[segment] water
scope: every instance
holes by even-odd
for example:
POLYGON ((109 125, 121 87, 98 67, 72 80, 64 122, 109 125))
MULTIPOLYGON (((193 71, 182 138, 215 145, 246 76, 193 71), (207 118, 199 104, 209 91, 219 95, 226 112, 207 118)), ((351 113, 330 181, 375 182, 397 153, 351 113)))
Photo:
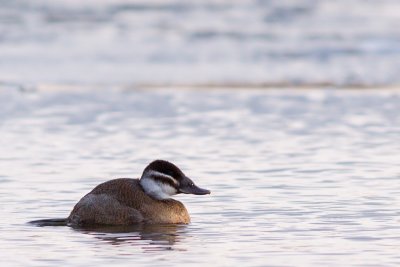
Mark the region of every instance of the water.
POLYGON ((192 265, 198 266, 399 266, 400 230, 400 114, 400 91, 277 90, 152 90, 59 90, 53 89, 30 92, 0 90, 0 194, 2 219, 0 223, 1 266, 156 266, 192 265), (209 196, 180 195, 175 197, 186 205, 192 217, 192 224, 185 226, 164 226, 113 228, 100 228, 77 230, 67 227, 36 227, 25 223, 33 219, 66 217, 79 198, 101 182, 115 177, 138 177, 149 162, 158 157, 177 163, 198 185, 213 191, 209 196))
POLYGON ((290 84, 378 85, 382 86, 400 83, 399 73, 400 65, 400 2, 396 0, 367 1, 363 0, 318 1, 310 0, 189 0, 89 0, 85 1, 73 0, 54 1, 50 0, 0 0, 0 82, 34 85, 44 83, 156 84, 234 84, 259 85, 290 84))

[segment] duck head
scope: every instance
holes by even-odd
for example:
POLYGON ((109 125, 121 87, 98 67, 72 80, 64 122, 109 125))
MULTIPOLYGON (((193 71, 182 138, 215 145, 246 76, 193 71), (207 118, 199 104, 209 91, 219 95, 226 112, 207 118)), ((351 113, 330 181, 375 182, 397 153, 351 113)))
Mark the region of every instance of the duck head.
POLYGON ((176 194, 182 193, 189 194, 201 195, 210 194, 210 191, 199 187, 189 178, 175 165, 167 161, 163 160, 155 160, 148 165, 144 170, 142 175, 140 179, 140 183, 146 193, 147 194, 157 199, 166 199, 176 194))

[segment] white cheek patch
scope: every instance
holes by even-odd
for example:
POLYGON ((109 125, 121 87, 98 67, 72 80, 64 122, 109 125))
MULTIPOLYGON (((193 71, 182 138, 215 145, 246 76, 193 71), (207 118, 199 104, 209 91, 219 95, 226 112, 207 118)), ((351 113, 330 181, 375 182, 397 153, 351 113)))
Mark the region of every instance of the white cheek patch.
POLYGON ((165 199, 169 198, 177 193, 177 190, 171 186, 165 183, 163 183, 156 181, 151 178, 143 177, 144 178, 140 179, 140 183, 147 194, 157 199, 165 199))

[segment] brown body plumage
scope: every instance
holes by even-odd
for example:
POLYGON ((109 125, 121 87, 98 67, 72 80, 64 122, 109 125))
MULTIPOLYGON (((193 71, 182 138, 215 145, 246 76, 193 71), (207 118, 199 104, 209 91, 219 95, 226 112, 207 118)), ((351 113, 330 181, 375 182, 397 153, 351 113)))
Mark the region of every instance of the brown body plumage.
POLYGON ((171 198, 159 200, 151 197, 146 194, 140 184, 138 179, 121 178, 121 179, 110 180, 95 187, 91 192, 86 195, 76 204, 68 218, 68 224, 75 225, 91 225, 96 224, 119 225, 128 225, 138 223, 156 224, 159 223, 179 223, 186 224, 190 223, 190 217, 186 209, 182 203, 171 198))

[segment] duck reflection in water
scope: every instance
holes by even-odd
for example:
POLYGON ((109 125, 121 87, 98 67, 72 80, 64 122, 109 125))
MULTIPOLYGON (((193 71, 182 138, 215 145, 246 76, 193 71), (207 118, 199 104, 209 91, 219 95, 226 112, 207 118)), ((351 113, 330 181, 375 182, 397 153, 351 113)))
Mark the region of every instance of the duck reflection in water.
POLYGON ((154 224, 150 225, 146 224, 137 224, 139 225, 107 226, 74 227, 73 229, 82 233, 91 235, 112 245, 126 245, 139 246, 148 251, 170 250, 174 250, 173 246, 183 240, 184 238, 187 226, 180 224, 154 224))
POLYGON ((185 225, 190 223, 190 216, 184 205, 171 197, 181 193, 199 195, 211 194, 209 190, 200 188, 175 165, 165 160, 155 160, 145 168, 140 179, 122 178, 107 181, 97 186, 77 203, 67 218, 57 219, 44 219, 29 222, 38 226, 69 226, 76 230, 89 234, 115 245, 119 245, 123 243, 129 243, 135 245, 146 245, 145 249, 170 250, 174 244, 180 240, 182 235, 185 231, 185 225))

